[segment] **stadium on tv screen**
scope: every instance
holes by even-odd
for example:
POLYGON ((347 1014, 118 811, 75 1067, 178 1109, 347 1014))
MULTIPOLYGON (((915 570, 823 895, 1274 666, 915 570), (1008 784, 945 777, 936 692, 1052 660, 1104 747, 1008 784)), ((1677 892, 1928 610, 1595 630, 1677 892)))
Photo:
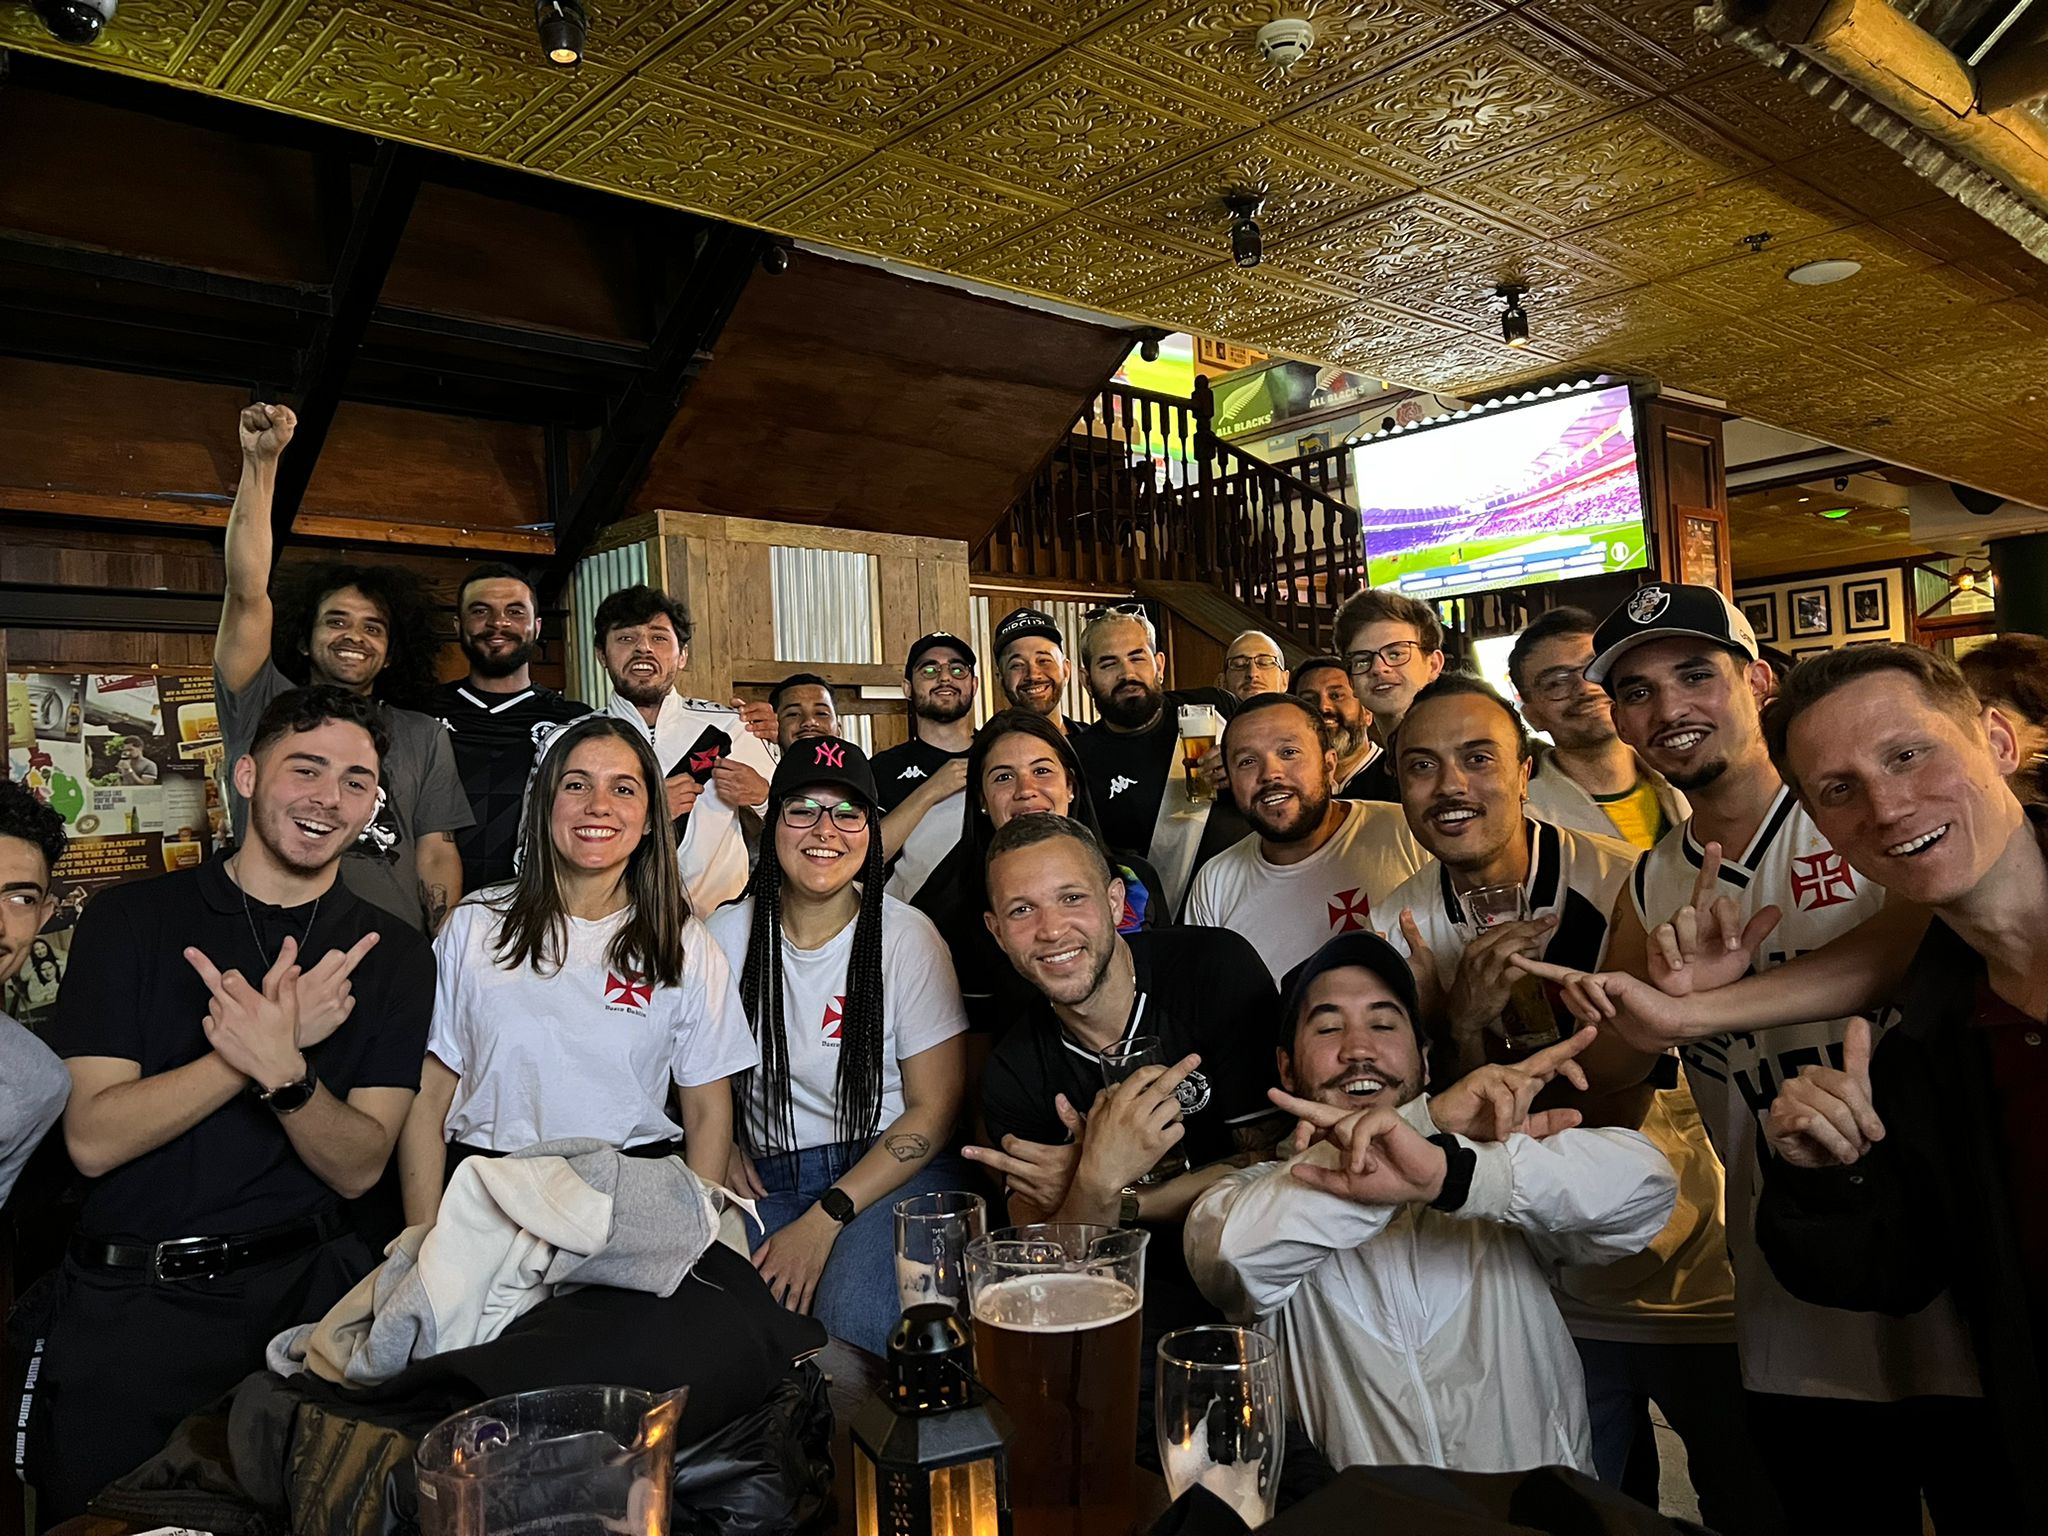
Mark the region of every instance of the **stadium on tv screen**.
POLYGON ((1646 564, 1647 551, 1633 417, 1627 386, 1616 386, 1482 415, 1455 424, 1360 445, 1354 452, 1353 478, 1366 548, 1369 582, 1419 597, 1451 596, 1638 568, 1646 564))

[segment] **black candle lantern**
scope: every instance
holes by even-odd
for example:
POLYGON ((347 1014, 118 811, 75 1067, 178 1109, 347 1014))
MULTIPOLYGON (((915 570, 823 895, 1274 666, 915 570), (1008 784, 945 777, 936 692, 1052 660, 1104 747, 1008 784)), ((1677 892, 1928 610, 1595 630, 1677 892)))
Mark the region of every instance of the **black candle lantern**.
POLYGON ((889 1339, 885 1382, 880 1392, 859 1408, 851 1425, 858 1532, 863 1536, 1006 1536, 1011 1530, 1005 1446, 1012 1426, 996 1401, 974 1378, 972 1338, 949 1304, 931 1303, 908 1308, 889 1339))

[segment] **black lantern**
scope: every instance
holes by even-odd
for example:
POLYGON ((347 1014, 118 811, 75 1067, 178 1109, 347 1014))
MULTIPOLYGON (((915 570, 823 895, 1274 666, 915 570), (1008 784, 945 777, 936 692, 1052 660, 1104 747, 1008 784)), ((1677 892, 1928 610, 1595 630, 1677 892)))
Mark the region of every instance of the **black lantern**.
POLYGON ((858 1533, 870 1536, 1010 1536, 1006 1444, 1012 1427, 999 1405, 974 1378, 972 1338, 948 1303, 929 1303, 908 1308, 889 1338, 885 1385, 857 1411, 851 1426, 858 1533))

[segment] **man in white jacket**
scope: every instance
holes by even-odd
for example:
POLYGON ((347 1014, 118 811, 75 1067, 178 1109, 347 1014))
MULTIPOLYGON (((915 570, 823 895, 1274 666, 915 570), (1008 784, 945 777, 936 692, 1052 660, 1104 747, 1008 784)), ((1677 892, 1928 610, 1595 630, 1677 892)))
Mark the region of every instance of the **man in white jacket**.
POLYGON ((1208 1298, 1240 1321, 1261 1320, 1282 1342, 1288 1408, 1335 1465, 1404 1463, 1490 1473, 1558 1463, 1593 1472, 1582 1368, 1549 1289, 1557 1265, 1615 1260, 1646 1248, 1673 1213, 1677 1183, 1664 1156, 1635 1131, 1575 1129, 1572 1111, 1521 1119, 1534 1092, 1585 1039, 1566 1042, 1520 1068, 1489 1067, 1431 1100, 1413 978, 1398 952, 1370 932, 1336 936, 1289 976, 1275 1102, 1300 1117, 1317 1138, 1305 1153, 1226 1176, 1203 1194, 1186 1219, 1185 1247, 1190 1269, 1208 1298), (1498 1105, 1480 1083, 1513 1085, 1512 1102, 1498 1105), (1486 1140, 1447 1133, 1447 1123, 1486 1140))

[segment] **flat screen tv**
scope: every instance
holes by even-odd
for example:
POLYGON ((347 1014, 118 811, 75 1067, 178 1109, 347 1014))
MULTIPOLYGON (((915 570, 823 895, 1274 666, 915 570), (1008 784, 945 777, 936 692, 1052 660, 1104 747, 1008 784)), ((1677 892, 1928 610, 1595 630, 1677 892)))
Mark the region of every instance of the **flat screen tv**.
POLYGON ((1626 384, 1574 392, 1370 441, 1354 448, 1353 497, 1360 510, 1370 584, 1421 598, 1448 597, 1639 568, 1647 563, 1645 504, 1637 455, 1635 414, 1626 384))

